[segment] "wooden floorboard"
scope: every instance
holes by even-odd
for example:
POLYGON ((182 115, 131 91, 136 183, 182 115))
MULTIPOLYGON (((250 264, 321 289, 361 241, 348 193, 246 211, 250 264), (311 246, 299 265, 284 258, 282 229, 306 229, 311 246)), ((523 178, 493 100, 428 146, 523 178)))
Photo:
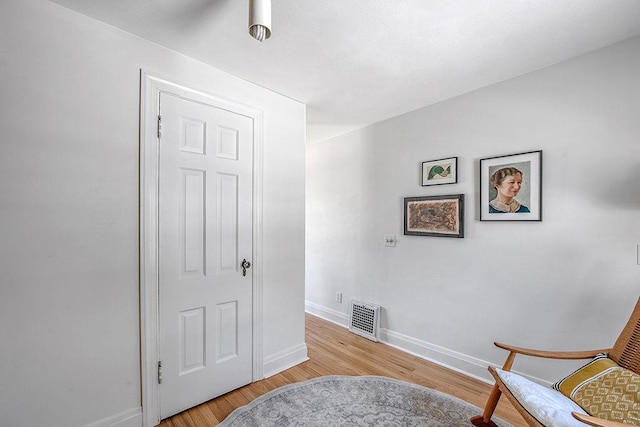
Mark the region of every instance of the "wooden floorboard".
MULTIPOLYGON (((448 369, 381 343, 376 343, 352 333, 344 328, 311 315, 306 314, 306 341, 310 360, 271 377, 248 385, 162 421, 160 427, 206 427, 215 426, 236 408, 244 405, 259 396, 280 386, 327 375, 380 375, 418 384, 455 396, 479 407, 483 406, 492 387, 483 382, 448 369)), ((504 398, 497 407, 496 415, 506 421, 517 427, 527 426, 517 412, 504 398)))

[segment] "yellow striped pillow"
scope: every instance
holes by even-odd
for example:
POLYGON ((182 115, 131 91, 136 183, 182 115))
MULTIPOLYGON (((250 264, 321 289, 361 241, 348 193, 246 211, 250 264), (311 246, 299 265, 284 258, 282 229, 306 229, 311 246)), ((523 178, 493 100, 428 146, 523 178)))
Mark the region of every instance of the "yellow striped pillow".
POLYGON ((605 373, 609 370, 618 367, 617 363, 606 357, 606 354, 600 354, 584 366, 556 383, 552 387, 568 397, 570 397, 575 390, 582 385, 605 373))

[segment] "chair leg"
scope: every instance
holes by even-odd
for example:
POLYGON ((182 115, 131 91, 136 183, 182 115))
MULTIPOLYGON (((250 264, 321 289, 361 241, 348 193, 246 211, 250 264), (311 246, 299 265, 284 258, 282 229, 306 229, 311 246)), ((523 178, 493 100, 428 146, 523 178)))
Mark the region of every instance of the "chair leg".
POLYGON ((471 418, 470 420, 473 425, 479 427, 498 427, 491 419, 492 416, 497 406, 499 400, 501 396, 501 392, 497 383, 493 388, 485 405, 483 415, 479 415, 471 418))

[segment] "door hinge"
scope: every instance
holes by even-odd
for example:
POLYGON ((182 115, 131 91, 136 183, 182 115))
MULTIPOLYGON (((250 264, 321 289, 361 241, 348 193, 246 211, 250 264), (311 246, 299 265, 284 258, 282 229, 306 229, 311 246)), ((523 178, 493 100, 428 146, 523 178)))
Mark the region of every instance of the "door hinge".
POLYGON ((158 361, 157 372, 158 380, 158 384, 161 384, 162 382, 162 362, 160 361, 158 361))
POLYGON ((158 115, 157 136, 159 140, 160 138, 161 140, 162 132, 162 128, 161 117, 162 116, 158 115))

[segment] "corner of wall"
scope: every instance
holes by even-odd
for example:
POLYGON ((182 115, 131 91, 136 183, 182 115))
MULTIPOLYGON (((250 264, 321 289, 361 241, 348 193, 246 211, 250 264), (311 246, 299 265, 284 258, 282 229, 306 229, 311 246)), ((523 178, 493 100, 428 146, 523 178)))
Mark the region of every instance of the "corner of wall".
POLYGON ((307 353, 307 347, 304 343, 284 350, 275 354, 265 358, 263 371, 264 373, 264 378, 270 377, 299 364, 309 360, 307 353))

